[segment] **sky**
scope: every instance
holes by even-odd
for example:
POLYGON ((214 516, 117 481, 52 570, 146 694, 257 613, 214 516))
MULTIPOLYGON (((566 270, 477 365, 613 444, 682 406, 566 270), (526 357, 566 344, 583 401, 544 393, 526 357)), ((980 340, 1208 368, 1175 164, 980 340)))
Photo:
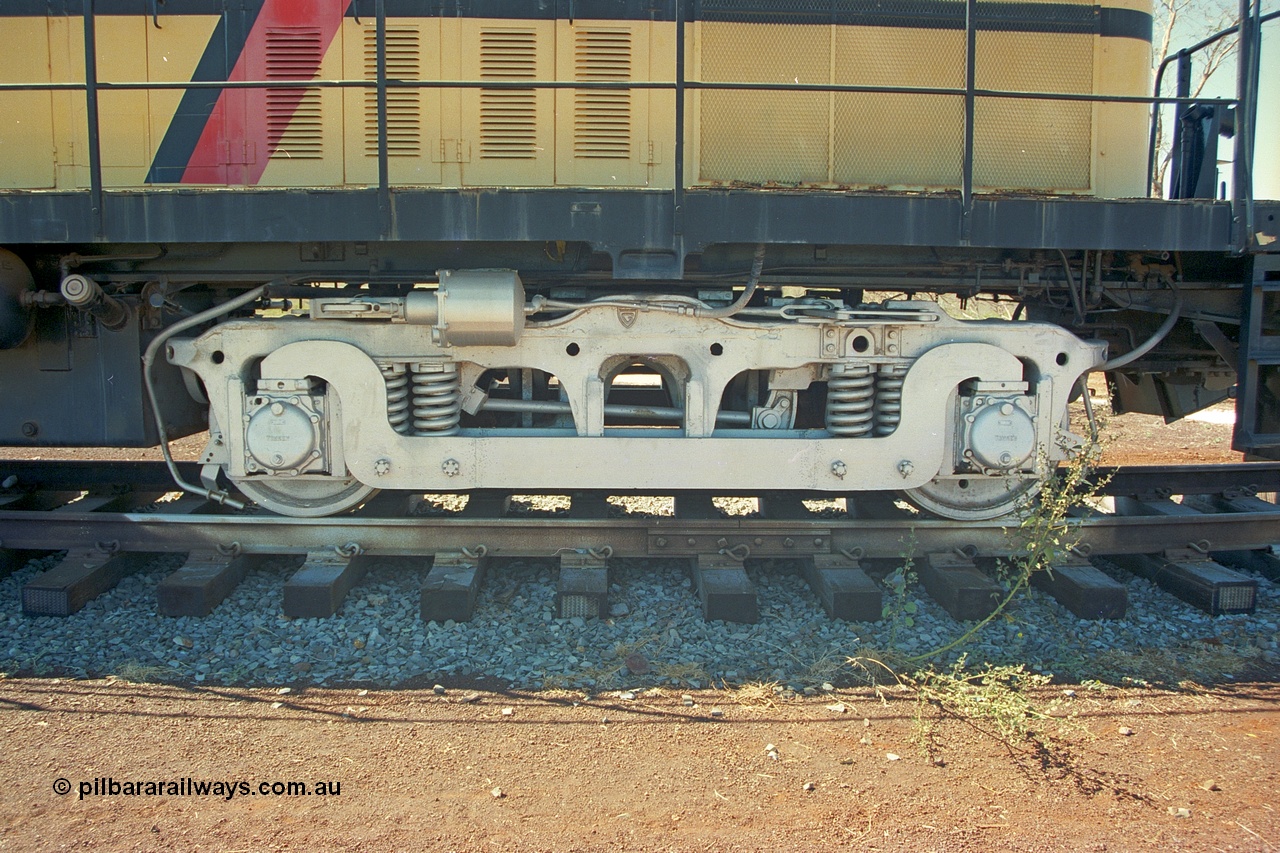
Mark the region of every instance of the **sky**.
POLYGON ((1255 198, 1280 199, 1280 18, 1263 26, 1263 48, 1260 78, 1261 82, 1254 164, 1255 170, 1255 198))

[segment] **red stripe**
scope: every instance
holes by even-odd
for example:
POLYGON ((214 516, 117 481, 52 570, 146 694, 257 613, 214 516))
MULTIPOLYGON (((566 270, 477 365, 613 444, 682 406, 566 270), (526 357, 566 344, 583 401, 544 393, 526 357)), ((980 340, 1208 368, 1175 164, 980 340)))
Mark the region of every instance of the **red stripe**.
MULTIPOLYGON (((182 182, 228 185, 254 185, 258 183, 273 151, 268 132, 267 109, 269 89, 228 89, 221 93, 183 174, 182 182)), ((268 31, 296 28, 318 33, 320 49, 317 61, 297 65, 290 63, 284 79, 303 79, 314 76, 319 70, 318 60, 326 54, 342 22, 349 0, 265 0, 229 79, 233 81, 268 80, 267 58, 268 31)), ((303 94, 300 90, 274 90, 270 102, 278 117, 283 114, 292 117, 303 94)))

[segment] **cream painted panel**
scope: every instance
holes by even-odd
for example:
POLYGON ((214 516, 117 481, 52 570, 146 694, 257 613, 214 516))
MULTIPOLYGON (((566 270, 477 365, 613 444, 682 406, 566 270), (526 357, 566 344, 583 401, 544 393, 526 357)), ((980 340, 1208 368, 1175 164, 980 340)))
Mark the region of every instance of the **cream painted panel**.
MULTIPOLYGON (((272 187, 337 186, 342 184, 344 160, 343 93, 341 89, 266 90, 269 151, 256 151, 257 158, 267 158, 258 185, 272 187)), ((267 56, 257 58, 263 65, 249 64, 249 79, 296 78, 295 59, 313 63, 316 50, 303 36, 304 28, 282 27, 266 31, 267 56), (272 66, 279 60, 279 71, 272 66)), ((319 46, 322 55, 315 77, 319 79, 340 79, 344 64, 344 29, 340 26, 331 44, 319 46)))
MULTIPOLYGON (((442 175, 441 90, 436 88, 389 88, 387 99, 389 180, 396 185, 438 185, 442 175)), ((440 18, 400 19, 391 18, 386 23, 387 65, 389 79, 410 80, 439 80, 441 73, 440 18)), ((376 185, 378 178, 377 89, 344 89, 345 184, 350 185, 376 185)), ((376 23, 365 17, 360 24, 346 18, 343 27, 344 78, 376 81, 376 23)))
MULTIPOLYGON (((172 15, 164 18, 163 27, 147 27, 147 80, 159 82, 187 82, 193 79, 197 67, 215 31, 219 19, 215 16, 172 15)), ((157 89, 150 92, 150 106, 149 127, 151 143, 148 159, 153 165, 156 154, 171 126, 187 93, 179 89, 157 89)), ((217 98, 216 90, 200 90, 204 99, 217 98)), ((200 117, 207 118, 207 111, 202 111, 200 117)))
MULTIPOLYGON (((648 133, 649 90, 556 90, 556 184, 574 186, 646 186, 649 180, 650 164, 661 159, 648 133)), ((567 81, 606 82, 623 83, 649 79, 649 23, 632 21, 562 21, 557 22, 557 80, 567 81)))
POLYGON ((529 88, 466 89, 461 92, 461 137, 459 141, 460 183, 465 186, 548 186, 554 184, 554 118, 555 100, 553 90, 533 88, 537 82, 555 80, 555 22, 530 20, 486 20, 464 19, 459 22, 459 66, 464 80, 531 84, 529 88))
MULTIPOLYGON (((53 187, 55 182, 54 158, 53 99, 51 92, 0 92, 0 187, 41 189, 53 187)), ((24 46, 22 50, 12 51, 0 65, 0 83, 46 83, 50 81, 49 38, 46 18, 10 18, 5 21, 6 41, 24 46)))
MULTIPOLYGON (((142 186, 154 150, 149 125, 149 92, 141 90, 113 91, 102 90, 98 100, 100 150, 103 184, 107 188, 142 186)), ((96 22, 98 80, 104 83, 145 81, 147 77, 147 31, 151 19, 140 16, 98 16, 96 22)), ((84 98, 77 98, 75 114, 79 125, 74 151, 77 165, 88 165, 88 129, 84 98)))
MULTIPOLYGON (((1096 195, 1109 198, 1131 198, 1146 197, 1147 137, 1149 126, 1149 108, 1144 104, 1101 103, 1097 106, 1095 179, 1096 195)), ((1099 62, 1099 94, 1134 96, 1150 95, 1150 45, 1140 40, 1123 38, 1100 38, 1099 62)))

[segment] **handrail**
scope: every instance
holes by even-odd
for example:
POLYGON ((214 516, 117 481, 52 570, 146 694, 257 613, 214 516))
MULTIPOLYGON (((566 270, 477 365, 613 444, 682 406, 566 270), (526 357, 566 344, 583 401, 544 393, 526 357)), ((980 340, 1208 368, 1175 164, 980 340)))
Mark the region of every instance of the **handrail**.
MULTIPOLYGON (((1179 98, 1172 100, 1160 98, 1164 75, 1169 65, 1176 61, 1187 58, 1212 45, 1233 33, 1237 33, 1241 29, 1238 24, 1218 32, 1189 47, 1181 49, 1165 57, 1157 68, 1151 101, 1154 106, 1170 103, 1182 104, 1219 103, 1237 104, 1237 99, 1217 99, 1179 98)), ((1148 188, 1153 184, 1155 175, 1155 158, 1157 113, 1153 110, 1150 126, 1148 145, 1147 180, 1148 188)), ((1280 10, 1263 16, 1258 20, 1258 24, 1265 23, 1280 17, 1280 10)))

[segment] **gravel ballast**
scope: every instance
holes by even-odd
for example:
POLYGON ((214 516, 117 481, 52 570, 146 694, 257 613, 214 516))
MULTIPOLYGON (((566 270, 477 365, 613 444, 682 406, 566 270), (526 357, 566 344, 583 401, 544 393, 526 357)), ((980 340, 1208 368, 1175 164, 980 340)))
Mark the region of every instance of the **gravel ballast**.
MULTIPOLYGON (((943 646, 967 631, 916 587, 907 592, 917 606, 909 628, 903 620, 856 624, 832 620, 823 612, 793 561, 750 561, 746 568, 759 593, 761 621, 753 625, 704 621, 684 560, 615 560, 612 567, 611 618, 555 619, 555 560, 499 560, 492 564, 470 623, 423 623, 419 615, 419 590, 428 565, 426 560, 398 559, 377 563, 332 618, 287 620, 282 613, 283 584, 296 564, 280 562, 253 571, 208 618, 157 616, 156 587, 181 561, 181 556, 161 556, 71 617, 32 617, 21 614, 21 587, 61 558, 55 554, 33 562, 0 581, 0 671, 226 684, 455 684, 475 681, 495 687, 603 690, 658 684, 695 688, 762 681, 798 691, 855 678, 850 656, 901 659, 943 646)), ((1126 619, 1105 621, 1079 620, 1050 597, 1032 588, 969 640, 933 660, 942 665, 965 653, 969 663, 1021 664, 1071 680, 1226 683, 1274 669, 1279 661, 1280 587, 1259 575, 1258 611, 1254 615, 1210 617, 1142 579, 1111 570, 1128 587, 1130 606, 1126 619)))

